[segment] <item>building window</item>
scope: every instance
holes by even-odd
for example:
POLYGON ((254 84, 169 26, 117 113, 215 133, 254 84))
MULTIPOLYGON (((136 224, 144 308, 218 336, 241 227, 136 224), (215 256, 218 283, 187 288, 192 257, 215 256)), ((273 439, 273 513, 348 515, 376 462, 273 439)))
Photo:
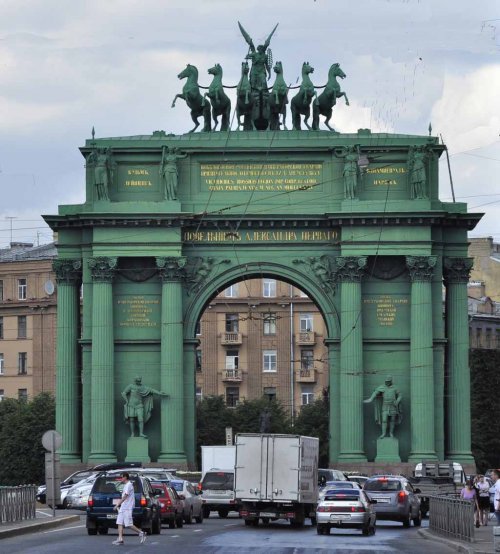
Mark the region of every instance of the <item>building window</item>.
POLYGON ((195 331, 196 336, 200 336, 201 334, 201 320, 198 320, 196 324, 195 331))
POLYGON ((202 370, 202 351, 201 349, 197 349, 196 352, 196 356, 195 360, 196 366, 196 370, 197 372, 201 372, 202 370))
POLYGON ((25 352, 19 352, 18 357, 18 374, 23 375, 27 374, 27 353, 25 352))
POLYGON ((268 401, 272 401, 276 399, 276 388, 274 387, 264 387, 263 395, 266 397, 267 397, 268 401))
POLYGON ((22 401, 26 402, 28 398, 27 389, 23 388, 22 389, 18 389, 18 398, 21 402, 22 401))
POLYGON ((225 321, 225 329, 227 333, 238 333, 239 329, 239 314, 235 313, 230 313, 225 315, 226 320, 225 321))
POLYGON ((196 400, 197 402, 201 402, 203 397, 202 394, 202 388, 200 387, 196 387, 196 400))
POLYGON ((476 329, 476 348, 480 348, 482 347, 481 342, 481 328, 479 327, 477 328, 476 329))
POLYGON ((272 279, 264 279, 263 282, 263 297, 269 298, 274 297, 276 297, 276 280, 272 279))
POLYGON ((4 373, 4 354, 2 353, 0 353, 0 375, 3 375, 4 373))
POLYGON ((263 324, 263 331, 264 335, 275 335, 276 333, 276 314, 274 313, 269 313, 264 315, 263 324))
POLYGON ((227 387, 226 390, 226 405, 229 407, 235 407, 238 405, 239 401, 239 387, 227 387))
POLYGON ((4 320, 2 315, 0 318, 0 339, 3 339, 4 337, 4 320))
POLYGON ((5 389, 0 389, 0 402, 3 401, 4 397, 5 397, 4 390, 5 389))
POLYGON ((226 365, 225 369, 228 370, 233 370, 238 369, 239 359, 239 354, 238 350, 228 350, 226 354, 226 359, 225 363, 226 365))
POLYGON ((0 280, 0 301, 3 301, 4 299, 4 293, 3 280, 0 280))
POLYGON ((303 385, 301 389, 301 404, 302 406, 310 404, 314 402, 314 397, 313 386, 311 385, 303 385))
POLYGON ((27 298, 27 280, 24 278, 20 278, 22 279, 18 279, 18 299, 21 300, 26 300, 27 298))
POLYGON ((486 328, 485 333, 485 348, 490 349, 491 349, 491 328, 486 328))
POLYGON ((308 370, 313 369, 314 365, 314 351, 311 349, 304 349, 302 350, 301 351, 301 369, 304 370, 308 370))
POLYGON ((236 283, 232 285, 225 289, 224 293, 225 297, 232 298, 237 298, 238 296, 238 283, 236 283))
POLYGON ((277 352, 274 350, 264 350, 263 353, 263 372, 277 372, 277 352))
POLYGON ((25 316, 18 316, 18 338, 21 339, 25 339, 27 336, 27 317, 25 316))
POLYGON ((302 313, 304 314, 300 314, 300 332, 312 332, 313 330, 313 318, 312 314, 308 314, 302 313))

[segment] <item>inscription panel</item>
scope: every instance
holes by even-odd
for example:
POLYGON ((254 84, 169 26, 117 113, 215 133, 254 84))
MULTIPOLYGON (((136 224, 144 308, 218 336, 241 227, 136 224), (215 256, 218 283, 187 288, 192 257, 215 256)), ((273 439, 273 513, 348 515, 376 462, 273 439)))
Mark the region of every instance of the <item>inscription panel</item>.
POLYGON ((323 180, 323 163, 306 163, 299 162, 295 163, 264 163, 260 164, 246 163, 233 164, 229 163, 218 164, 214 163, 200 163, 200 179, 202 191, 221 192, 234 192, 251 191, 264 192, 308 190, 321 189, 323 180))
POLYGON ((285 242, 308 243, 336 243, 340 237, 340 231, 337 229, 317 230, 303 229, 285 229, 281 230, 276 230, 212 231, 183 231, 182 238, 185 243, 262 243, 281 243, 285 242))
POLYGON ((128 294, 115 295, 115 311, 114 309, 116 337, 122 339, 153 339, 160 337, 160 299, 158 295, 128 294))
POLYGON ((364 180, 365 189, 370 190, 376 189, 381 187, 386 188, 386 187, 397 188, 406 190, 407 184, 407 169, 406 165, 399 163, 389 163, 387 164, 374 164, 366 169, 363 176, 364 180))
POLYGON ((408 296, 404 295, 372 294, 374 295, 368 295, 363 298, 363 316, 366 329, 366 334, 367 338, 390 336, 394 338, 403 338, 409 336, 409 313, 410 305, 408 296))
POLYGON ((117 177, 116 181, 117 191, 121 196, 124 192, 128 195, 134 195, 148 193, 160 193, 160 186, 159 165, 149 165, 134 166, 130 165, 119 165, 117 169, 117 177))

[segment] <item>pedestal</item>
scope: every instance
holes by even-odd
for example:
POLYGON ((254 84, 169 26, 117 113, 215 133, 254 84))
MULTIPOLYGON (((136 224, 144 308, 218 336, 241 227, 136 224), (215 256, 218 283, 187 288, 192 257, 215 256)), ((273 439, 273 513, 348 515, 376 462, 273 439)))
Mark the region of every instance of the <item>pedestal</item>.
POLYGON ((375 463, 384 462, 401 462, 399 454, 399 442, 397 438, 393 437, 386 437, 377 439, 377 455, 375 459, 375 463))
POLYGON ((127 455, 125 459, 126 462, 140 462, 147 463, 151 462, 149 455, 149 441, 147 438, 139 437, 130 437, 127 441, 127 455))

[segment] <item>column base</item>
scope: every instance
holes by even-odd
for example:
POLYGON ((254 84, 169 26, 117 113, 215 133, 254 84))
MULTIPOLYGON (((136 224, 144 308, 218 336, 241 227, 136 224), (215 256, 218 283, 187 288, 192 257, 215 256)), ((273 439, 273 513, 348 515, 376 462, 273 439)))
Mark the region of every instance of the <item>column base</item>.
POLYGON ((399 455, 399 442, 397 438, 393 437, 385 437, 381 439, 377 439, 377 455, 375 459, 375 463, 388 462, 394 462, 398 463, 402 461, 399 455))
POLYGON ((67 464, 74 463, 81 463, 82 459, 81 455, 79 453, 65 452, 58 452, 60 459, 61 463, 67 464))
POLYGON ((338 462, 367 462, 367 458, 363 451, 357 451, 355 452, 348 452, 340 453, 338 456, 338 462))
POLYGON ((151 462, 149 455, 149 441, 147 438, 139 437, 129 437, 127 440, 127 454, 124 462, 140 462, 147 463, 151 462))
POLYGON ((463 464, 475 464, 475 460, 471 452, 455 451, 451 451, 447 453, 447 459, 463 464))
POLYGON ((418 452, 414 453, 411 453, 408 458, 408 462, 417 463, 419 463, 423 461, 438 461, 438 458, 435 452, 418 452))
POLYGON ((163 463, 174 464, 178 464, 183 466, 187 466, 187 458, 185 453, 181 451, 175 451, 170 452, 161 452, 159 456, 157 461, 163 463))

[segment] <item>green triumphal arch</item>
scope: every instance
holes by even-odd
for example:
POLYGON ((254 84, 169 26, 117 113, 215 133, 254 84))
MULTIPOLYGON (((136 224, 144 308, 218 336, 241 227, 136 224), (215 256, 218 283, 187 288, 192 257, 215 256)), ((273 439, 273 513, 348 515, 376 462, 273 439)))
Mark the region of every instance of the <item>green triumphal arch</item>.
MULTIPOLYGON (((467 303, 467 284, 471 261, 467 256, 467 234, 481 216, 467 213, 466 204, 440 202, 438 195, 438 162, 445 148, 435 137, 372 133, 368 128, 351 135, 313 129, 283 129, 282 110, 273 123, 272 102, 257 71, 249 90, 253 109, 242 131, 209 132, 210 120, 205 120, 205 132, 170 135, 158 130, 153 135, 89 139, 81 149, 86 161, 86 203, 60 206, 58 215, 44 217, 58 236, 59 257, 55 265, 58 284, 57 369, 57 428, 64 438, 60 459, 67 464, 88 464, 129 459, 191 467, 195 461, 195 373, 196 323, 212 297, 233 282, 255 276, 272 276, 300 287, 316 302, 326 322, 329 357, 330 464, 401 463, 449 458, 468 464, 474 463, 471 454, 467 303), (147 434, 132 437, 123 417, 147 434), (124 402, 136 405, 124 414, 124 402)), ((198 116, 214 115, 219 98, 208 96, 198 116)))

